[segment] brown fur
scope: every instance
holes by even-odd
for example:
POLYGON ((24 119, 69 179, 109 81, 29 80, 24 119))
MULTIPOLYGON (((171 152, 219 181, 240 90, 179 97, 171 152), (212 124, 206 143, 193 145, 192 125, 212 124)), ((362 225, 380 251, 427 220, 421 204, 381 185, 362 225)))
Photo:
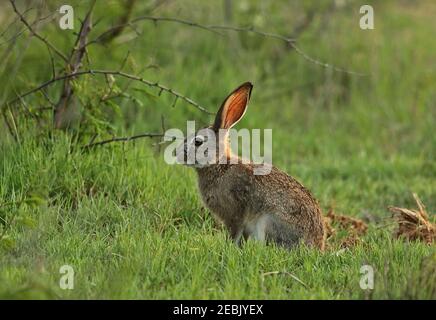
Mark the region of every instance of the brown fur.
POLYGON ((265 213, 275 215, 279 221, 289 228, 289 234, 266 234, 267 240, 291 247, 301 241, 309 245, 324 249, 325 236, 323 218, 318 204, 309 191, 296 180, 290 176, 274 167, 269 175, 253 175, 254 164, 239 164, 217 164, 201 168, 197 168, 199 187, 204 203, 225 225, 229 229, 231 237, 236 241, 242 230, 245 221, 265 213))
MULTIPOLYGON (((241 238, 246 239, 251 236, 267 242, 272 242, 290 248, 302 242, 306 244, 323 250, 325 243, 325 230, 323 217, 319 205, 308 190, 294 178, 274 167, 268 175, 254 175, 254 168, 261 165, 242 163, 241 159, 231 154, 227 137, 222 141, 215 142, 226 150, 223 156, 229 159, 237 160, 237 163, 219 164, 210 164, 206 166, 197 166, 199 188, 203 201, 212 212, 229 230, 231 236, 238 244, 241 238)), ((226 98, 217 114, 214 125, 212 129, 216 131, 223 128, 228 129, 241 119, 245 112, 252 88, 251 83, 245 83, 239 87, 226 98)))

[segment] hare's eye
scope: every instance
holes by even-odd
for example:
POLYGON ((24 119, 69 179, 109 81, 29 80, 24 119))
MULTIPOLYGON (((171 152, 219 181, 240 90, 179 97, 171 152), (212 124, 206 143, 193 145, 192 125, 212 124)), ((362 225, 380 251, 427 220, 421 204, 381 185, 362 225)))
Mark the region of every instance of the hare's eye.
POLYGON ((200 136, 196 136, 194 140, 195 147, 196 145, 197 147, 203 144, 204 140, 204 137, 200 136))

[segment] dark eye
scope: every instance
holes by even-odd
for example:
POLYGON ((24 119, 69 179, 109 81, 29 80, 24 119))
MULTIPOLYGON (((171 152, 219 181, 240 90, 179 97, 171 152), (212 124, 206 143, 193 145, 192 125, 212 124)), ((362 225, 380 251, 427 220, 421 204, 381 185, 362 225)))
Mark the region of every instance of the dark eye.
POLYGON ((197 146, 197 147, 203 144, 204 140, 204 138, 200 136, 196 136, 194 142, 195 146, 197 146))

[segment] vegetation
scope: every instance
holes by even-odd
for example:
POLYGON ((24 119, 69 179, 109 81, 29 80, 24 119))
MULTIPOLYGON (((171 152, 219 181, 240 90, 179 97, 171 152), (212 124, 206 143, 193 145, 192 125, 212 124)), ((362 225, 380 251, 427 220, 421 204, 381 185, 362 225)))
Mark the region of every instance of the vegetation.
MULTIPOLYGON (((434 39, 436 2, 370 1, 375 11, 375 30, 360 30, 359 1, 294 2, 238 1, 224 11, 222 1, 155 1, 134 3, 130 13, 124 1, 96 1, 87 40, 92 42, 78 64, 67 64, 60 55, 30 32, 17 17, 8 1, 0 3, 0 76, 1 80, 0 105, 3 120, 0 125, 0 292, 2 298, 242 299, 361 299, 436 298, 435 246, 419 242, 407 242, 392 236, 395 225, 387 206, 415 208, 412 192, 417 193, 430 214, 436 212, 436 112, 434 39), (197 128, 212 121, 214 117, 199 109, 198 105, 214 113, 227 93, 247 79, 255 84, 247 115, 237 128, 273 128, 273 164, 299 179, 318 199, 325 213, 332 205, 337 212, 369 221, 369 231, 356 246, 344 249, 333 239, 325 254, 304 247, 291 251, 250 241, 239 249, 227 238, 227 233, 203 207, 197 191, 195 171, 181 166, 165 164, 163 157, 164 144, 156 137, 83 148, 88 143, 175 128, 186 130, 186 120, 197 120, 197 128), (83 74, 68 81, 74 93, 66 106, 76 106, 68 128, 55 128, 53 110, 61 104, 65 81, 58 81, 21 99, 17 97, 47 81, 71 72, 71 65, 81 70, 111 70, 139 77, 152 85, 117 74, 83 74), (138 17, 170 17, 200 24, 195 26, 175 21, 142 19, 116 32, 104 32, 119 24, 124 14, 130 21, 138 17), (375 270, 374 290, 362 290, 359 285, 361 266, 370 264, 375 270), (73 291, 59 288, 60 266, 72 265, 75 275, 73 291), (252 32, 247 28, 298 39, 296 43, 252 32), (241 31, 203 27, 214 25, 242 27, 241 31), (153 86, 157 82, 169 91, 153 86), (314 63, 313 58, 330 66, 314 63)), ((60 30, 56 11, 63 2, 55 1, 31 2, 29 12, 24 2, 16 1, 16 7, 28 21, 40 21, 32 27, 67 57, 81 55, 80 46, 74 46, 80 26, 90 7, 89 1, 70 1, 75 17, 75 30, 60 30)))

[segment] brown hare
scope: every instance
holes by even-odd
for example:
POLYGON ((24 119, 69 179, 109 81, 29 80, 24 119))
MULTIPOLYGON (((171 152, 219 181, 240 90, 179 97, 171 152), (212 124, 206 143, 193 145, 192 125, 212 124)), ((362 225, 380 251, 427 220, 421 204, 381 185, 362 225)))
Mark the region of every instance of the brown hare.
POLYGON ((196 169, 200 193, 205 204, 218 219, 228 228, 231 237, 238 245, 242 238, 246 239, 250 237, 268 243, 273 242, 284 247, 291 248, 302 242, 308 245, 324 250, 325 236, 323 218, 319 205, 308 190, 295 179, 276 168, 272 166, 270 173, 265 175, 256 175, 255 170, 258 164, 248 163, 231 153, 228 132, 243 116, 247 108, 253 84, 247 82, 235 89, 223 102, 217 114, 213 125, 200 130, 191 137, 187 137, 181 145, 176 150, 178 162, 186 164, 189 152, 206 146, 212 143, 214 147, 206 150, 217 150, 208 156, 211 161, 200 163, 195 160, 190 163, 196 169))

